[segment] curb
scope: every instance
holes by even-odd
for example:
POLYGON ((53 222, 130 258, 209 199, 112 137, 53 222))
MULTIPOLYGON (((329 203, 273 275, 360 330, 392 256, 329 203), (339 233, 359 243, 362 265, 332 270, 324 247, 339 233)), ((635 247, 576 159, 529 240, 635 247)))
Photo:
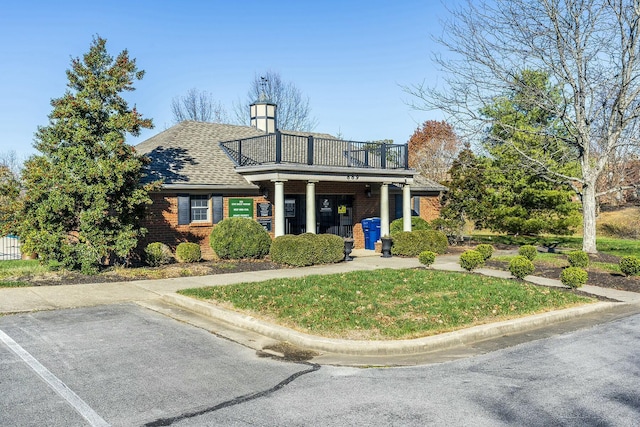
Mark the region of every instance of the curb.
POLYGON ((231 325, 236 327, 243 328, 273 339, 284 341, 305 349, 356 356, 411 355, 446 349, 508 334, 530 330, 582 316, 606 311, 625 303, 602 302, 534 315, 526 317, 481 325, 428 337, 406 340, 384 341, 365 341, 334 339, 311 335, 273 324, 199 300, 176 294, 166 294, 161 297, 166 302, 231 325))

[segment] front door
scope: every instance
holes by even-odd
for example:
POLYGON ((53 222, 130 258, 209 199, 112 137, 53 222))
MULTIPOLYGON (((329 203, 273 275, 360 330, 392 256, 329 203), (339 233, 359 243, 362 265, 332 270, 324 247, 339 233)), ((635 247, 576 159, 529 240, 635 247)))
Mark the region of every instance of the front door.
POLYGON ((353 215, 353 196, 320 195, 316 199, 316 207, 317 233, 322 234, 335 234, 342 237, 352 237, 353 229, 353 225, 352 221, 353 215))

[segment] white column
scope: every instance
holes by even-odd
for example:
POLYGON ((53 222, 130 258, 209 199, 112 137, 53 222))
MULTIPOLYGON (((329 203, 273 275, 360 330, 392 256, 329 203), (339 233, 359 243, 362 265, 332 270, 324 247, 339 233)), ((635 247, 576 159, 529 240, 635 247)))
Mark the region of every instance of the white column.
POLYGON ((285 234, 285 218, 284 195, 284 181, 275 181, 275 196, 274 194, 275 210, 274 216, 275 224, 275 229, 274 234, 276 238, 285 234))
POLYGON ((380 211, 381 233, 381 237, 388 236, 389 234, 389 202, 388 183, 384 183, 381 185, 380 198, 380 211))
POLYGON ((306 232, 316 234, 316 222, 315 189, 315 181, 308 181, 306 188, 306 232))
POLYGON ((403 187, 403 231, 411 231, 411 206, 410 185, 406 183, 403 187))

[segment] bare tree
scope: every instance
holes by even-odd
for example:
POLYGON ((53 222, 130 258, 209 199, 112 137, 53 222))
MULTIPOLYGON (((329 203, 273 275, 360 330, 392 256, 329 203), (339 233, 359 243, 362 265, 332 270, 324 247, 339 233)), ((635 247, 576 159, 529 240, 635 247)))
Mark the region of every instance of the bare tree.
POLYGON ((520 73, 526 69, 543 71, 549 75, 550 83, 558 87, 559 102, 540 92, 530 91, 530 102, 559 118, 566 130, 564 154, 571 153, 580 166, 575 173, 555 170, 552 163, 516 146, 525 166, 549 179, 569 183, 581 199, 583 211, 583 251, 596 253, 596 184, 613 154, 622 147, 639 145, 637 127, 640 115, 640 0, 495 0, 489 1, 467 0, 466 6, 450 11, 451 19, 445 23, 443 34, 437 41, 449 51, 433 58, 443 73, 444 87, 416 85, 404 89, 416 96, 414 106, 421 109, 438 109, 446 113, 448 121, 459 131, 465 128, 467 132, 482 132, 490 118, 483 116, 482 110, 496 102, 496 97, 509 91, 520 73))
POLYGON ((12 151, 4 152, 0 153, 0 167, 2 167, 8 172, 16 179, 19 179, 24 162, 18 158, 15 151, 11 150, 12 151))
POLYGON ((185 120, 190 120, 206 122, 222 123, 227 122, 227 112, 220 102, 215 101, 211 93, 192 88, 183 96, 172 98, 171 108, 173 116, 174 122, 178 123, 185 120))
POLYGON ((249 124, 249 105, 260 99, 265 98, 277 105, 277 125, 279 129, 301 131, 311 131, 316 127, 317 123, 316 119, 311 116, 311 109, 309 105, 309 98, 303 96, 301 92, 293 82, 284 82, 278 72, 268 71, 260 75, 256 74, 250 86, 245 103, 239 101, 233 105, 237 123, 249 124))

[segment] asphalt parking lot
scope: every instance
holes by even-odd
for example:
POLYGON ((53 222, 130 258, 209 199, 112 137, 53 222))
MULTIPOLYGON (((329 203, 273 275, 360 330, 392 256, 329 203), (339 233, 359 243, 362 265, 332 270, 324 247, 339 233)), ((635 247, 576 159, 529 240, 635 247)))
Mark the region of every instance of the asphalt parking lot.
POLYGON ((426 425, 461 426, 550 426, 635 426, 640 424, 640 358, 640 317, 637 313, 611 318, 609 322, 590 324, 480 354, 427 365, 397 368, 363 368, 324 366, 287 362, 257 356, 256 351, 132 303, 0 316, 0 426, 248 426, 319 426, 422 426, 426 425))
POLYGON ((124 304, 0 317, 0 328, 5 338, 0 340, 0 387, 2 391, 0 402, 0 426, 18 426, 153 425, 161 420, 183 417, 228 403, 239 397, 267 391, 298 372, 309 370, 309 366, 282 362, 257 357, 254 351, 217 337, 205 331, 173 320, 133 304, 124 304), (34 358, 29 363, 16 354, 15 344, 24 351, 21 356, 34 358))

